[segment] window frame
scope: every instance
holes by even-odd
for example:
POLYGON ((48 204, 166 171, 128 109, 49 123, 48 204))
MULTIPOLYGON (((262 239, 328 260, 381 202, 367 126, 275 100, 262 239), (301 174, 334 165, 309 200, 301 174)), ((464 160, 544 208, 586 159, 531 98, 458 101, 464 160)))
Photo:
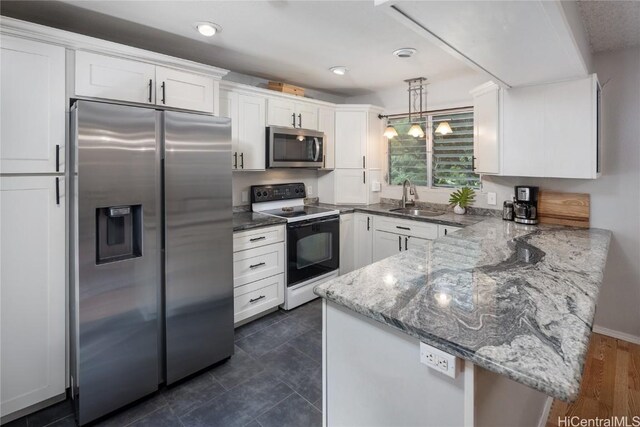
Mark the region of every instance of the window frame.
MULTIPOLYGON (((427 171, 427 186, 411 184, 417 188, 449 194, 454 190, 462 187, 443 187, 433 186, 433 116, 451 114, 473 112, 473 106, 462 107, 429 111, 422 113, 426 120, 425 139, 426 137, 427 171)), ((391 164, 391 153, 389 139, 385 137, 386 162, 385 169, 385 182, 388 187, 393 188, 401 188, 402 184, 391 184, 390 168, 391 164)), ((402 118, 409 118, 409 113, 403 113, 401 114, 394 114, 389 117, 393 119, 402 118)), ((483 184, 481 174, 478 174, 479 178, 479 186, 474 190, 482 191, 483 184)), ((416 114, 412 112, 412 117, 416 114)), ((388 118, 386 123, 389 124, 388 118)))

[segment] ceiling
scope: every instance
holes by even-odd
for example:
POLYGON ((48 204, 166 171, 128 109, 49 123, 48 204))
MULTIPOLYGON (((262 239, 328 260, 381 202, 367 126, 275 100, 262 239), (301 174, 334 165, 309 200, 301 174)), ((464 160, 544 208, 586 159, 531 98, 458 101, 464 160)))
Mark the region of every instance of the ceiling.
POLYGON ((147 1, 4 1, 0 3, 2 14, 204 63, 263 78, 279 80, 344 96, 362 95, 402 84, 405 79, 425 76, 433 83, 456 74, 473 72, 464 64, 374 7, 373 1, 147 1), (223 26, 222 32, 211 38, 202 37, 193 27, 196 21, 211 21, 223 26), (399 59, 392 55, 392 51, 404 47, 415 47, 419 52, 410 59, 399 59), (335 75, 327 70, 336 65, 346 66, 350 71, 344 76, 335 75))
POLYGON ((578 4, 588 34, 592 52, 610 51, 640 46, 640 1, 586 1, 580 0, 578 4))

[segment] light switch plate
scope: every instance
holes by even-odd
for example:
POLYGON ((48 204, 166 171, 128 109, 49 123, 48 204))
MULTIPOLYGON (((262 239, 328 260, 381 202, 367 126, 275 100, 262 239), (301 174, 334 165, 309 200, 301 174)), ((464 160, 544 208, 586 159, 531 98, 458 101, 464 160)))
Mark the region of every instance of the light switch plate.
POLYGON ((241 202, 247 202, 249 201, 248 196, 248 191, 242 191, 241 194, 241 202))
POLYGON ((490 205, 495 205, 497 204, 497 200, 496 193, 494 192, 488 192, 487 195, 487 204, 490 205))
POLYGON ((313 187, 311 185, 307 185, 307 196, 312 196, 313 194, 313 187))

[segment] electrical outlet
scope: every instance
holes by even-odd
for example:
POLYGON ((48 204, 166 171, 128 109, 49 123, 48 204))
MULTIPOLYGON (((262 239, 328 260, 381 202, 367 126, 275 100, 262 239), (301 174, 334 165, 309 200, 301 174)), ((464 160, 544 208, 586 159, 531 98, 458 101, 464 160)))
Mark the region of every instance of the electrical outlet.
POLYGON ((248 202, 249 200, 248 195, 248 191, 242 191, 241 194, 241 201, 244 202, 248 202))
POLYGON ((457 374, 457 358, 454 356, 438 349, 421 342, 420 345, 420 361, 427 366, 452 378, 455 378, 457 374))
POLYGON ((487 204, 490 205, 495 205, 497 204, 497 200, 496 193, 494 192, 488 192, 487 195, 487 204))
POLYGON ((313 194, 313 187, 309 185, 307 187, 307 196, 312 196, 313 194))

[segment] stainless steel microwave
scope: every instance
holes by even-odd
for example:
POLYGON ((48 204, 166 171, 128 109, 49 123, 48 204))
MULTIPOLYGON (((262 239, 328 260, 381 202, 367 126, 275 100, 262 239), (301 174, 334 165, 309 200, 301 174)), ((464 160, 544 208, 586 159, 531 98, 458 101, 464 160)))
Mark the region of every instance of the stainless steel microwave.
POLYGON ((324 133, 314 130, 279 127, 272 126, 267 128, 267 168, 320 168, 323 166, 324 154, 324 133))

